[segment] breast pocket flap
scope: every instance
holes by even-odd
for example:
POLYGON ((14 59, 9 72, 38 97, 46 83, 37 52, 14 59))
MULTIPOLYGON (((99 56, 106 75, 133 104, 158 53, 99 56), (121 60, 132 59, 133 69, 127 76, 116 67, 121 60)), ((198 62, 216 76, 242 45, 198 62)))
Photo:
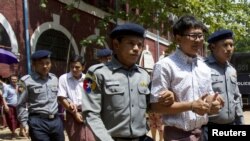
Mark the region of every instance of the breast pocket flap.
POLYGON ((146 94, 144 95, 150 94, 150 91, 148 87, 146 87, 138 86, 138 90, 140 94, 146 94))
POLYGON ((121 86, 119 81, 107 81, 109 82, 105 82, 105 86, 104 90, 105 88, 105 93, 109 95, 122 94, 125 92, 125 88, 121 86))

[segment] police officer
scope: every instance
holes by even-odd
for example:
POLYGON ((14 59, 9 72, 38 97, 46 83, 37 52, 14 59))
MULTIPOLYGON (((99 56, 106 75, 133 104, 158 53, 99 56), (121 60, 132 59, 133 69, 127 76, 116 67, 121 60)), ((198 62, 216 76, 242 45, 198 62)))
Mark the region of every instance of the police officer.
POLYGON ((21 78, 25 86, 25 90, 18 101, 18 116, 19 120, 24 127, 29 127, 29 134, 32 141, 64 141, 63 124, 57 113, 58 111, 57 95, 58 87, 58 78, 53 74, 49 72, 51 68, 51 62, 50 58, 51 52, 46 50, 39 50, 33 53, 31 57, 32 61, 32 65, 34 70, 31 74, 26 75, 21 78), (26 102, 28 105, 28 110, 26 110, 26 102))
POLYGON ((143 69, 139 67, 136 63, 142 52, 144 44, 144 34, 145 30, 142 26, 132 23, 124 23, 126 24, 119 25, 113 29, 110 35, 112 42, 113 55, 111 61, 105 64, 103 63, 92 66, 87 72, 84 82, 84 89, 86 94, 83 95, 83 112, 86 116, 86 121, 90 127, 97 139, 103 141, 121 141, 125 140, 130 141, 137 141, 145 139, 148 131, 146 127, 146 119, 145 114, 147 106, 146 98, 150 93, 148 86, 150 79, 149 74, 143 69))
POLYGON ((105 48, 103 49, 99 49, 97 52, 98 61, 101 63, 105 63, 111 60, 112 56, 112 50, 108 49, 110 48, 105 48))
MULTIPOLYGON (((212 86, 214 91, 219 93, 222 97, 224 101, 224 106, 221 110, 218 115, 210 116, 209 119, 208 125, 218 125, 225 124, 236 125, 240 125, 244 123, 244 120, 242 106, 242 99, 237 84, 237 78, 236 71, 233 66, 229 63, 229 61, 234 51, 234 44, 233 33, 231 30, 227 30, 223 29, 224 30, 219 30, 215 32, 209 37, 207 41, 209 44, 209 48, 211 51, 211 55, 204 60, 211 69, 212 86)), ((205 134, 205 140, 207 140, 207 127, 204 127, 205 134)))

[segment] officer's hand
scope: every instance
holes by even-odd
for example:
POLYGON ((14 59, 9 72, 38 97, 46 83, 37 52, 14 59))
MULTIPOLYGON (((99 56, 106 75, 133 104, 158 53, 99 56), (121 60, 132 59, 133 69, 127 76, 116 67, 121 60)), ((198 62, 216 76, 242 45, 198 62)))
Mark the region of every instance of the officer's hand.
POLYGON ((206 99, 208 103, 212 103, 214 101, 218 101, 220 104, 222 108, 224 105, 224 101, 221 95, 217 92, 216 91, 214 95, 208 95, 206 98, 206 99))
POLYGON ((209 102, 208 104, 206 101, 207 94, 201 97, 197 100, 192 102, 192 106, 191 104, 192 110, 193 112, 202 116, 207 113, 209 112, 210 108, 209 102))
POLYGON ((69 105, 69 110, 72 114, 73 113, 77 112, 77 107, 74 103, 70 102, 69 105))
POLYGON ((221 106, 219 101, 216 100, 212 102, 211 101, 210 110, 208 114, 210 115, 213 114, 218 114, 220 109, 221 109, 221 106))
POLYGON ((210 115, 211 114, 217 114, 219 111, 224 105, 224 100, 223 102, 221 95, 220 97, 219 93, 216 93, 210 97, 212 97, 212 100, 208 102, 210 105, 210 110, 208 114, 210 115))
POLYGON ((74 116, 77 122, 82 123, 83 123, 83 118, 81 114, 82 113, 76 112, 75 111, 74 116))
POLYGON ((159 95, 159 103, 166 106, 171 106, 174 102, 175 101, 174 94, 173 92, 168 90, 166 90, 162 91, 159 95))

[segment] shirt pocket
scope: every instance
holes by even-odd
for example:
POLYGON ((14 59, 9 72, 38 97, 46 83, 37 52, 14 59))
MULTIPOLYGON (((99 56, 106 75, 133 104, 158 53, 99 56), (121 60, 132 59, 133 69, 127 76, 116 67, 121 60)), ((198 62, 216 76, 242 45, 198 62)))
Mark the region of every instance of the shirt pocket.
POLYGON ((43 88, 43 86, 36 86, 31 88, 31 94, 30 92, 29 97, 32 101, 36 101, 39 102, 45 100, 46 100, 47 94, 46 95, 46 90, 47 89, 43 88))
POLYGON ((224 78, 225 77, 218 74, 212 73, 211 75, 212 83, 212 87, 214 92, 223 93, 224 92, 223 88, 225 87, 223 83, 225 82, 223 80, 224 78))
POLYGON ((230 79, 232 91, 234 93, 236 93, 237 83, 237 78, 234 76, 230 76, 230 79))
POLYGON ((104 90, 106 95, 104 99, 105 103, 109 103, 110 104, 112 108, 117 109, 123 109, 125 104, 125 97, 124 99, 125 88, 121 86, 120 82, 118 81, 106 81, 105 83, 104 90))
POLYGON ((145 109, 147 108, 147 101, 146 97, 150 94, 150 91, 148 87, 144 86, 141 86, 139 83, 138 88, 139 95, 138 98, 139 107, 145 109))
POLYGON ((52 98, 56 98, 57 96, 58 91, 58 87, 56 86, 50 86, 51 88, 51 96, 52 98))

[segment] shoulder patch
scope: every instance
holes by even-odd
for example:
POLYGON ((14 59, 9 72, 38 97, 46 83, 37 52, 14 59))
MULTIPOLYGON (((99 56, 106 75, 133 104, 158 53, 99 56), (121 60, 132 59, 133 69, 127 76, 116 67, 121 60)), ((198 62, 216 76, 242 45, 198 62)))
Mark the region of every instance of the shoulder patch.
POLYGON ((96 82, 96 78, 94 74, 88 73, 87 73, 84 80, 83 85, 83 87, 84 91, 88 94, 95 90, 97 86, 96 82))
POLYGON ((55 74, 51 73, 49 73, 49 76, 57 76, 55 74))

